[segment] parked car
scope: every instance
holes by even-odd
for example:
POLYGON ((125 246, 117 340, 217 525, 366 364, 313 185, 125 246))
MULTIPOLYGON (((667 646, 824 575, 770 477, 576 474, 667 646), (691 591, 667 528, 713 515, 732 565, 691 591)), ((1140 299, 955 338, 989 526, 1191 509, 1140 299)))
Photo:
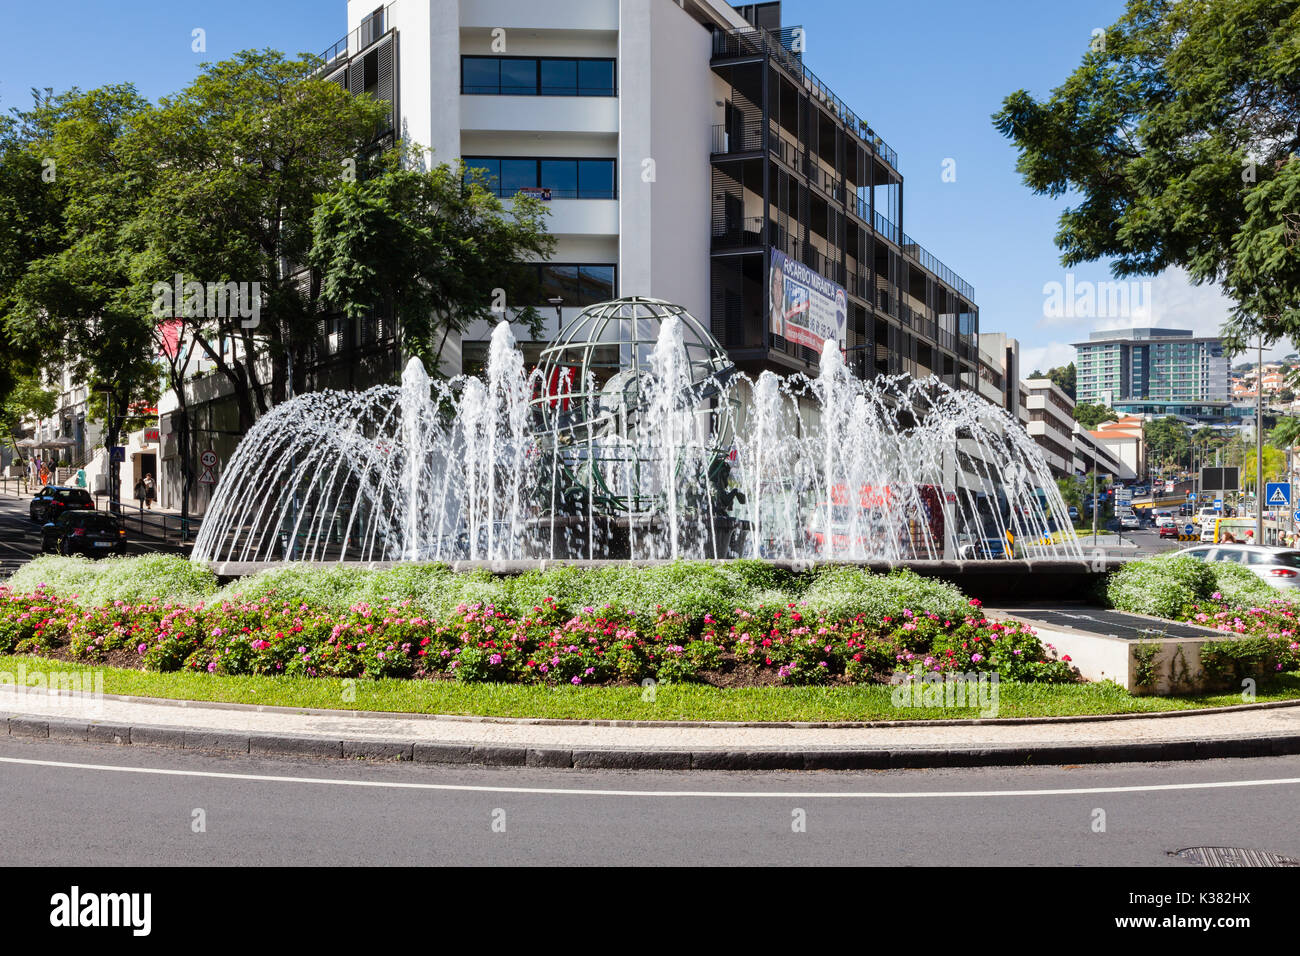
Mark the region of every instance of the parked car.
POLYGON ((126 536, 117 518, 109 513, 81 509, 65 511, 52 521, 46 523, 42 530, 42 551, 63 554, 84 554, 91 557, 125 552, 126 536))
POLYGON ((94 503, 90 495, 83 487, 45 486, 33 498, 29 506, 29 517, 33 522, 42 523, 48 522, 67 510, 84 509, 94 509, 94 503))
POLYGON ((1284 548, 1239 544, 1220 544, 1210 547, 1194 547, 1178 551, 1176 555, 1207 561, 1229 561, 1243 565, 1272 586, 1279 589, 1291 589, 1300 587, 1300 551, 1284 548))
POLYGON ((1079 510, 1076 506, 1070 505, 1067 509, 1067 513, 1071 521, 1080 521, 1080 514, 1079 510))

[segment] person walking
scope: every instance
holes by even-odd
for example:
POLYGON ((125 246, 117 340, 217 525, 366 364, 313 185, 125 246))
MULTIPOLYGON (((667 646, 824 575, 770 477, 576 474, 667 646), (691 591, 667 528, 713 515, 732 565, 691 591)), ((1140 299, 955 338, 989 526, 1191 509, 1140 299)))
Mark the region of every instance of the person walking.
POLYGON ((156 496, 156 489, 153 475, 147 473, 142 480, 144 492, 144 496, 146 509, 151 510, 153 502, 156 496))

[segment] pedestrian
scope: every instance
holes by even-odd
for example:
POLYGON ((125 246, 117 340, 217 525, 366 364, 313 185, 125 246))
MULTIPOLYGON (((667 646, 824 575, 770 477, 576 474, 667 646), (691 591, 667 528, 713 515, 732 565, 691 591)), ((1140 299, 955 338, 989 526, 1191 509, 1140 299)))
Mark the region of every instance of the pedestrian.
POLYGON ((133 496, 139 503, 143 503, 144 499, 144 482, 143 478, 138 479, 133 488, 133 496))
POLYGON ((145 502, 146 508, 152 510, 152 504, 156 496, 156 490, 153 475, 147 473, 143 479, 145 502))

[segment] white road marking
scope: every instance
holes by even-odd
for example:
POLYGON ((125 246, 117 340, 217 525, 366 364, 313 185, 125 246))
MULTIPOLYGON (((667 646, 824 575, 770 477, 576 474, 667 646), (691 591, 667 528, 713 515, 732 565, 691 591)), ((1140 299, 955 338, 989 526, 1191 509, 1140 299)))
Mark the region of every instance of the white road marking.
POLYGON ((973 791, 870 792, 796 791, 676 791, 492 786, 283 776, 92 764, 0 757, 0 763, 67 769, 279 783, 444 791, 574 796, 771 799, 905 799, 1060 796, 1223 789, 1253 787, 1300 785, 1300 778, 1290 778, 1108 787, 973 791))

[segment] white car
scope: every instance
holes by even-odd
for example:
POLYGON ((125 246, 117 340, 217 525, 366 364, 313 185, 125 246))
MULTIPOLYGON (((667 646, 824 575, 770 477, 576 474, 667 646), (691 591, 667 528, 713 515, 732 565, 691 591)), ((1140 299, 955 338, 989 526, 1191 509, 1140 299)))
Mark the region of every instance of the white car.
POLYGON ((1279 589, 1292 589, 1300 587, 1300 551, 1285 548, 1238 544, 1220 544, 1209 547, 1199 546, 1178 551, 1175 555, 1210 561, 1229 561, 1241 564, 1272 586, 1279 589))
POLYGON ((1155 527, 1159 529, 1167 527, 1174 526, 1176 522, 1173 516, 1168 514, 1160 514, 1156 516, 1155 523, 1155 527))
POLYGON ((1120 521, 1120 527, 1123 529, 1140 529, 1141 525, 1140 520, 1136 514, 1130 513, 1121 516, 1120 521))

